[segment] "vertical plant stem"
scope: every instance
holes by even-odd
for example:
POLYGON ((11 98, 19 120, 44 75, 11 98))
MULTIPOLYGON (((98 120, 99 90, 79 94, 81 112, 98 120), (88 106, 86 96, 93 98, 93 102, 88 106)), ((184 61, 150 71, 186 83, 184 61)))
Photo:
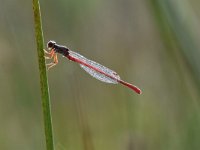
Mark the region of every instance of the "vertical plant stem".
POLYGON ((34 14, 35 30, 35 34, 37 46, 38 60, 39 64, 40 82, 41 91, 42 105, 43 111, 44 125, 45 131, 46 145, 46 149, 49 150, 54 150, 53 134, 52 125, 51 113, 50 104, 50 98, 49 94, 47 78, 45 62, 43 48, 43 35, 41 21, 41 16, 40 11, 39 0, 33 0, 33 10, 34 14))

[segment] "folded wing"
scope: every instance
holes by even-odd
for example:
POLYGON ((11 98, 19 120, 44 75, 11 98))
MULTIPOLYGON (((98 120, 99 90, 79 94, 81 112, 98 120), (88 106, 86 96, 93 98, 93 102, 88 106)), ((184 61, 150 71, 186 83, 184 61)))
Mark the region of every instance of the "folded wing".
POLYGON ((80 64, 81 68, 83 69, 89 74, 93 77, 103 82, 115 84, 116 84, 119 82, 116 80, 120 80, 120 76, 114 71, 98 63, 88 59, 81 55, 75 52, 71 51, 69 51, 70 55, 77 59, 78 59, 87 64, 90 64, 88 65, 94 67, 92 68, 87 66, 83 64, 80 64), (101 72, 100 72, 96 70, 100 70, 101 72), (108 76, 104 75, 107 74, 108 76), (102 71, 104 73, 101 73, 102 71), (95 68, 97 69, 94 69, 95 68), (110 76, 112 77, 109 77, 110 76))

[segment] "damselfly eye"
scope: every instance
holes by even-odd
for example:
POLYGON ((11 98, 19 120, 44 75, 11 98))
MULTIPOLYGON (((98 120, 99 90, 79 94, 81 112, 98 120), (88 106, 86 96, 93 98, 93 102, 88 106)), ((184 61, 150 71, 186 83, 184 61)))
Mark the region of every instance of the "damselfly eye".
POLYGON ((49 49, 53 48, 56 43, 55 41, 49 41, 47 44, 47 48, 49 49))

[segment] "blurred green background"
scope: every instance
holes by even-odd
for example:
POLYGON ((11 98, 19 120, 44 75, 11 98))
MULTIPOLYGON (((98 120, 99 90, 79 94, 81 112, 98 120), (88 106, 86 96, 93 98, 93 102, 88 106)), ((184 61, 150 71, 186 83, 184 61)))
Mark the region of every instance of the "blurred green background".
MULTIPOLYGON (((66 45, 71 49, 114 70, 120 74, 121 78, 138 86, 143 90, 143 95, 138 95, 121 85, 112 85, 103 83, 89 76, 75 63, 69 61, 63 57, 59 57, 59 64, 47 73, 50 89, 55 146, 56 150, 200 150, 200 144, 200 58, 200 32, 199 28, 200 22, 200 0, 80 0, 46 0, 41 2, 41 8, 45 43, 53 39, 59 44, 66 45)), ((0 5, 0 111, 0 150, 45 150, 45 144, 39 82, 39 76, 34 29, 32 6, 32 1, 22 0, 1 0, 0 5)))

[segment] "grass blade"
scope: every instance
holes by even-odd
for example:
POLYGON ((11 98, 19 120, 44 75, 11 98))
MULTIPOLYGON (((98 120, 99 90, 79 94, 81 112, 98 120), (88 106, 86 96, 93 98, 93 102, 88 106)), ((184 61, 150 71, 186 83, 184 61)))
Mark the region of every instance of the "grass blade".
POLYGON ((51 113, 50 104, 50 98, 49 94, 47 77, 46 70, 44 55, 43 48, 44 47, 43 43, 43 34, 42 29, 41 18, 39 2, 38 0, 33 0, 33 8, 34 16, 35 30, 35 34, 37 46, 38 59, 39 65, 40 80, 41 94, 43 111, 44 123, 45 132, 46 144, 46 149, 49 150, 54 150, 53 134, 52 125, 51 113))

